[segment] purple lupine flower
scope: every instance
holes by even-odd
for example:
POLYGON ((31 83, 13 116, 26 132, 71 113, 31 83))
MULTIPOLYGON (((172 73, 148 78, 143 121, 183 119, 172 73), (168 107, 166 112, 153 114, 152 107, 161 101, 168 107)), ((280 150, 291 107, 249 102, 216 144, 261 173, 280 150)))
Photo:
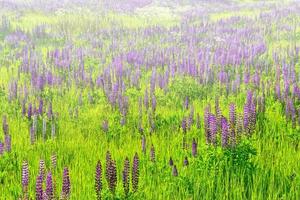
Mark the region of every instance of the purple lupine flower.
POLYGON ((183 164, 184 166, 188 166, 189 164, 187 156, 185 156, 183 164))
POLYGON ((26 114, 26 102, 24 99, 22 102, 22 116, 24 117, 26 114))
POLYGON ((63 172, 63 176, 62 191, 61 195, 62 199, 69 199, 70 197, 71 189, 70 191, 71 187, 70 182, 69 171, 67 167, 65 167, 63 172))
POLYGON ((150 160, 153 162, 155 162, 155 150, 153 144, 152 145, 150 151, 150 160))
POLYGON ((210 138, 207 140, 211 142, 209 143, 215 144, 216 142, 217 126, 217 120, 215 115, 211 114, 209 116, 209 131, 210 135, 208 137, 210 138))
POLYGON ((48 114, 47 115, 49 120, 52 120, 53 116, 52 103, 51 101, 49 104, 48 110, 48 114))
POLYGON ((136 192, 138 190, 139 176, 139 158, 137 153, 136 152, 133 159, 132 174, 132 186, 133 192, 136 192))
POLYGON ((195 139, 196 138, 193 138, 192 145, 192 155, 195 157, 197 154, 197 143, 195 139))
POLYGON ((250 132, 249 121, 250 121, 249 117, 250 119, 250 109, 248 104, 245 104, 244 107, 244 119, 243 123, 244 127, 244 130, 248 133, 250 132))
POLYGON ((141 141, 142 145, 142 151, 145 155, 146 151, 146 138, 144 134, 142 137, 142 143, 141 141))
POLYGON ((189 106, 189 97, 187 96, 185 97, 184 106, 183 105, 184 109, 188 110, 189 106))
POLYGON ((144 105, 146 109, 147 111, 149 107, 149 97, 148 92, 149 91, 145 90, 144 101, 144 105))
POLYGON ((5 134, 5 148, 6 152, 11 152, 11 136, 7 134, 6 136, 5 134))
POLYGON ((187 131, 187 121, 185 116, 182 120, 181 126, 183 133, 186 133, 187 131))
POLYGON ((123 185, 125 196, 127 196, 129 192, 129 185, 130 179, 129 175, 130 171, 130 163, 128 158, 127 156, 124 162, 123 177, 122 176, 123 180, 122 178, 123 182, 123 185))
POLYGON ((54 198, 54 192, 53 181, 52 174, 50 171, 47 175, 46 180, 46 190, 47 200, 53 200, 54 198))
POLYGON ((211 135, 209 125, 210 127, 209 122, 209 118, 210 114, 209 111, 209 107, 207 107, 205 108, 204 117, 204 125, 206 140, 207 144, 210 144, 211 142, 211 135))
POLYGON ((29 170, 28 163, 27 161, 23 161, 22 166, 22 186, 23 192, 25 195, 28 191, 29 179, 29 170))
POLYGON ((56 154, 52 154, 51 157, 51 163, 52 169, 55 169, 57 164, 57 158, 56 154))
POLYGON ((228 137, 229 139, 228 128, 229 128, 227 120, 225 117, 222 117, 221 121, 222 133, 222 147, 227 147, 228 145, 228 137))
POLYGON ((39 165, 39 175, 41 175, 44 181, 45 175, 45 164, 44 160, 40 160, 39 165))
POLYGON ((172 166, 173 166, 174 163, 172 157, 170 157, 169 161, 169 165, 172 166))
POLYGON ((102 166, 100 161, 98 161, 96 166, 95 179, 95 188, 97 199, 98 200, 102 199, 101 198, 102 184, 102 166))
POLYGON ((33 113, 31 112, 33 112, 32 109, 32 104, 30 103, 28 107, 27 116, 30 121, 31 118, 33 113))
POLYGON ((7 121, 7 117, 5 116, 3 116, 2 123, 2 127, 4 135, 8 135, 9 133, 9 127, 7 121))
POLYGON ((43 114, 43 99, 40 99, 39 104, 38 112, 40 116, 41 115, 43 114))
POLYGON ((231 123, 234 127, 236 123, 236 110, 235 105, 236 104, 232 103, 230 105, 229 111, 230 109, 229 113, 230 125, 231 123))
POLYGON ((173 168, 172 173, 174 177, 177 177, 178 175, 178 171, 176 165, 173 165, 173 168))
POLYGON ((112 194, 113 193, 114 195, 116 187, 117 183, 117 176, 116 161, 112 159, 111 159, 108 166, 108 171, 106 172, 108 176, 108 182, 109 188, 112 194))
POLYGON ((43 179, 42 175, 39 174, 37 177, 36 182, 36 200, 43 200, 43 179))
POLYGON ((31 145, 33 145, 35 141, 35 131, 33 126, 31 126, 30 129, 30 141, 31 145))
POLYGON ((0 140, 0 156, 3 155, 4 151, 4 145, 0 140))
POLYGON ((151 100, 152 106, 152 112, 154 113, 156 109, 157 103, 155 95, 153 95, 151 100))

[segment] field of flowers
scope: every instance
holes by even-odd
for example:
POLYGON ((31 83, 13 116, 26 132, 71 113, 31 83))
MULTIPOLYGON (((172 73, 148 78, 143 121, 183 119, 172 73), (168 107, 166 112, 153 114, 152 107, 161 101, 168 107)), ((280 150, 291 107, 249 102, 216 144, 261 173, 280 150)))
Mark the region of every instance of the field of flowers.
POLYGON ((67 0, 63 1, 55 0, 1 0, 0 5, 0 112, 2 123, 0 130, 0 200, 45 200, 68 199, 74 200, 113 199, 170 200, 181 199, 300 200, 300 1, 174 0, 67 0))

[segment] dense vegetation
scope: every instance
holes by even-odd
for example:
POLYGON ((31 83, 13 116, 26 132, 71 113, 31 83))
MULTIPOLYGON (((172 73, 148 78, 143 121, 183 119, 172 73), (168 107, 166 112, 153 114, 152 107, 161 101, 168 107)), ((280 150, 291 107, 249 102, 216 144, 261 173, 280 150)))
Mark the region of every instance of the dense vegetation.
POLYGON ((17 1, 5 0, 0 3, 0 114, 3 118, 0 133, 0 199, 33 199, 42 200, 65 199, 268 199, 300 199, 300 194, 300 51, 300 1, 182 1, 123 0, 107 1, 38 1, 17 1))

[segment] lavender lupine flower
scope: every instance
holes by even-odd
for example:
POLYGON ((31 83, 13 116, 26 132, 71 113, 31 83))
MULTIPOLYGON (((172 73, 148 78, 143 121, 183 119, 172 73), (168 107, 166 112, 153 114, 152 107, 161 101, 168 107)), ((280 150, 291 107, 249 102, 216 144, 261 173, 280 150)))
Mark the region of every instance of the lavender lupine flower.
POLYGON ((47 200, 53 200, 54 198, 54 194, 53 181, 52 174, 50 171, 47 175, 46 180, 46 190, 47 200))
POLYGON ((209 133, 210 133, 208 141, 210 141, 210 143, 215 144, 216 144, 216 140, 217 128, 217 120, 215 116, 216 115, 210 114, 209 117, 209 133))
POLYGON ((227 147, 228 145, 228 141, 229 135, 228 130, 229 128, 227 120, 225 117, 222 117, 221 121, 222 133, 222 147, 227 147))
POLYGON ((184 106, 183 105, 184 109, 188 110, 189 106, 189 97, 187 96, 185 97, 184 106))
POLYGON ((9 133, 9 127, 7 121, 7 117, 5 116, 3 116, 2 123, 2 127, 4 135, 10 134, 9 133))
POLYGON ((48 111, 47 115, 49 120, 52 120, 53 116, 52 103, 51 101, 49 104, 48 111))
POLYGON ((52 169, 55 169, 57 164, 57 158, 56 154, 52 154, 51 157, 51 161, 52 169))
POLYGON ((155 95, 153 95, 151 100, 152 106, 152 112, 154 113, 156 109, 157 103, 155 95))
POLYGON ((174 163, 172 157, 170 157, 169 161, 169 165, 172 166, 173 166, 174 163))
POLYGON ((149 91, 145 90, 144 101, 144 105, 146 109, 147 111, 149 107, 149 97, 148 92, 149 91))
POLYGON ((35 131, 33 126, 31 126, 30 129, 30 141, 31 145, 33 145, 35 141, 35 131))
POLYGON ((153 162, 155 162, 155 150, 153 144, 152 145, 150 151, 150 160, 153 162))
POLYGON ((39 174, 37 177, 36 182, 36 200, 43 200, 43 179, 42 175, 39 174))
POLYGON ((100 161, 98 161, 96 166, 95 179, 95 188, 97 199, 98 200, 102 199, 101 198, 102 184, 102 166, 100 161))
POLYGON ((11 152, 11 136, 7 134, 6 136, 5 134, 5 148, 6 152, 11 152))
POLYGON ((45 164, 44 160, 40 160, 39 165, 39 175, 41 175, 44 181, 45 175, 45 164))
POLYGON ((195 139, 196 138, 193 138, 192 145, 192 155, 195 157, 197 154, 197 143, 195 139))
POLYGON ((43 99, 40 99, 39 104, 38 112, 40 116, 41 115, 43 114, 43 103, 44 105, 43 99))
POLYGON ((178 175, 178 171, 176 165, 173 165, 173 169, 172 172, 173 176, 177 177, 178 175))
POLYGON ((46 118, 43 118, 43 124, 42 131, 42 135, 44 142, 46 140, 46 136, 47 126, 46 118))
POLYGON ((244 107, 244 115, 243 119, 244 117, 243 121, 244 129, 249 135, 250 129, 249 125, 250 117, 250 109, 248 104, 245 104, 244 107))
POLYGON ((236 123, 236 110, 235 105, 236 104, 232 103, 230 105, 229 111, 230 109, 229 114, 230 124, 234 125, 232 126, 234 127, 236 123))
POLYGON ((31 102, 28 106, 27 116, 29 120, 30 120, 32 116, 32 111, 33 113, 32 109, 32 105, 31 102))
POLYGON ((130 179, 129 175, 130 171, 130 163, 128 158, 127 156, 124 162, 123 177, 122 176, 123 180, 123 186, 125 194, 125 196, 127 196, 129 192, 129 185, 130 179))
POLYGON ((133 159, 132 174, 132 184, 133 192, 136 192, 138 190, 139 176, 139 158, 137 153, 136 152, 133 159))
POLYGON ((211 135, 210 131, 209 118, 210 114, 209 111, 209 107, 207 107, 205 108, 204 117, 204 125, 206 140, 207 144, 210 144, 211 142, 211 135))
POLYGON ((142 137, 142 143, 141 141, 142 145, 142 151, 145 155, 146 151, 146 138, 144 134, 142 137))
POLYGON ((113 193, 114 195, 116 187, 117 183, 117 173, 116 164, 115 160, 111 159, 108 166, 108 171, 106 173, 108 177, 108 182, 109 188, 112 194, 113 193))
POLYGON ((26 102, 24 99, 22 102, 22 116, 25 117, 26 113, 26 102))
POLYGON ((27 161, 23 161, 22 166, 22 187, 24 195, 28 192, 29 178, 29 170, 28 163, 27 161))
POLYGON ((185 156, 183 164, 184 166, 188 166, 189 164, 187 156, 185 156))
POLYGON ((187 132, 187 121, 185 117, 182 119, 181 127, 184 134, 185 133, 187 132))
POLYGON ((71 187, 70 182, 69 171, 67 167, 65 167, 63 173, 63 180, 62 189, 61 198, 64 199, 69 199, 70 197, 71 189, 70 191, 71 187))
POLYGON ((54 121, 51 126, 51 137, 54 138, 55 138, 56 134, 56 129, 54 121))
POLYGON ((3 155, 4 151, 4 145, 0 140, 0 156, 3 155))

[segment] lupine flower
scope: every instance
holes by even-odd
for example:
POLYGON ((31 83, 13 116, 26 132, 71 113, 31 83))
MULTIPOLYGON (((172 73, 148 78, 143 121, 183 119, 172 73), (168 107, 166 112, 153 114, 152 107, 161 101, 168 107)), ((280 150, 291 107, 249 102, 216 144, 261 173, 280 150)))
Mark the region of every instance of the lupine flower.
POLYGON ((174 163, 172 157, 170 157, 169 161, 169 165, 172 166, 173 166, 174 163))
POLYGON ((29 120, 31 119, 32 115, 32 104, 30 103, 28 107, 27 116, 29 120))
POLYGON ((192 145, 192 155, 195 157, 197 154, 197 143, 195 139, 196 138, 193 138, 192 145))
POLYGON ((95 178, 95 188, 97 199, 98 200, 102 199, 101 198, 102 184, 102 168, 101 163, 99 160, 96 167, 95 178))
POLYGON ((42 175, 39 174, 37 177, 36 182, 36 200, 43 200, 43 179, 42 175))
POLYGON ((244 107, 244 122, 243 120, 244 126, 244 130, 247 131, 248 134, 250 131, 249 123, 250 119, 249 120, 250 116, 250 109, 248 104, 245 104, 244 107))
POLYGON ((0 156, 3 155, 4 151, 4 145, 0 140, 0 156))
POLYGON ((208 141, 210 141, 210 143, 215 144, 216 142, 217 126, 217 120, 215 116, 216 115, 210 114, 209 117, 209 133, 210 133, 208 141))
POLYGON ((108 177, 108 183, 110 191, 114 194, 115 192, 116 187, 117 183, 117 173, 116 164, 115 160, 113 160, 111 159, 108 166, 108 171, 106 173, 108 177))
POLYGON ((55 169, 57 164, 57 158, 56 154, 52 154, 51 157, 51 161, 52 169, 55 169))
POLYGON ((146 153, 146 138, 144 134, 142 137, 142 152, 145 153, 146 153))
POLYGON ((149 91, 145 90, 144 101, 144 105, 146 109, 147 111, 149 107, 149 99, 148 92, 149 91))
POLYGON ((106 134, 108 131, 108 120, 103 120, 102 125, 102 129, 106 134))
POLYGON ((188 110, 189 106, 189 99, 186 95, 184 103, 184 109, 188 110))
POLYGON ((150 160, 153 162, 155 162, 155 150, 153 145, 152 144, 150 151, 150 160))
POLYGON ((129 192, 129 185, 130 179, 129 175, 130 171, 130 163, 128 158, 127 156, 124 162, 123 177, 122 176, 123 180, 122 178, 123 182, 123 186, 125 194, 125 196, 127 196, 129 192))
POLYGON ((136 152, 133 159, 132 174, 132 187, 134 192, 136 192, 138 190, 139 176, 139 160, 138 155, 136 152))
POLYGON ((45 175, 45 164, 44 160, 40 160, 39 165, 39 175, 41 175, 44 181, 45 175))
POLYGON ((67 167, 65 167, 63 173, 63 178, 62 191, 61 195, 62 199, 69 199, 70 197, 71 189, 70 191, 71 187, 70 182, 69 171, 67 167))
POLYGON ((46 138, 46 135, 47 123, 45 118, 43 118, 43 122, 42 135, 44 142, 46 138))
POLYGON ((156 98, 153 94, 151 101, 152 105, 152 109, 153 113, 155 112, 157 104, 156 98))
POLYGON ((183 164, 184 166, 188 166, 189 164, 187 156, 185 156, 183 164))
POLYGON ((39 115, 42 115, 43 113, 43 101, 41 98, 39 102, 39 107, 38 111, 39 115))
POLYGON ((53 183, 52 174, 50 171, 47 175, 46 182, 46 190, 47 200, 53 200, 54 198, 54 192, 53 183))
POLYGON ((229 136, 228 131, 228 127, 229 129, 228 123, 225 117, 222 117, 221 121, 222 133, 222 147, 227 147, 228 143, 228 136, 229 138, 228 134, 229 136))
POLYGON ((5 116, 3 116, 2 123, 2 128, 5 136, 6 135, 9 133, 9 127, 7 121, 7 117, 5 116))
POLYGON ((181 126, 182 128, 183 133, 186 133, 187 129, 187 122, 185 116, 182 120, 181 126))
POLYGON ((6 136, 5 134, 5 146, 6 152, 11 152, 11 136, 7 134, 6 136))
POLYGON ((27 193, 28 189, 29 181, 29 170, 28 163, 27 161, 23 161, 22 168, 22 185, 23 193, 27 193))
POLYGON ((177 177, 178 175, 178 171, 176 165, 173 165, 173 169, 172 172, 173 176, 177 177))
POLYGON ((230 105, 230 107, 229 111, 230 109, 229 114, 230 124, 233 124, 231 125, 235 126, 236 120, 236 111, 235 106, 232 102, 230 105))

